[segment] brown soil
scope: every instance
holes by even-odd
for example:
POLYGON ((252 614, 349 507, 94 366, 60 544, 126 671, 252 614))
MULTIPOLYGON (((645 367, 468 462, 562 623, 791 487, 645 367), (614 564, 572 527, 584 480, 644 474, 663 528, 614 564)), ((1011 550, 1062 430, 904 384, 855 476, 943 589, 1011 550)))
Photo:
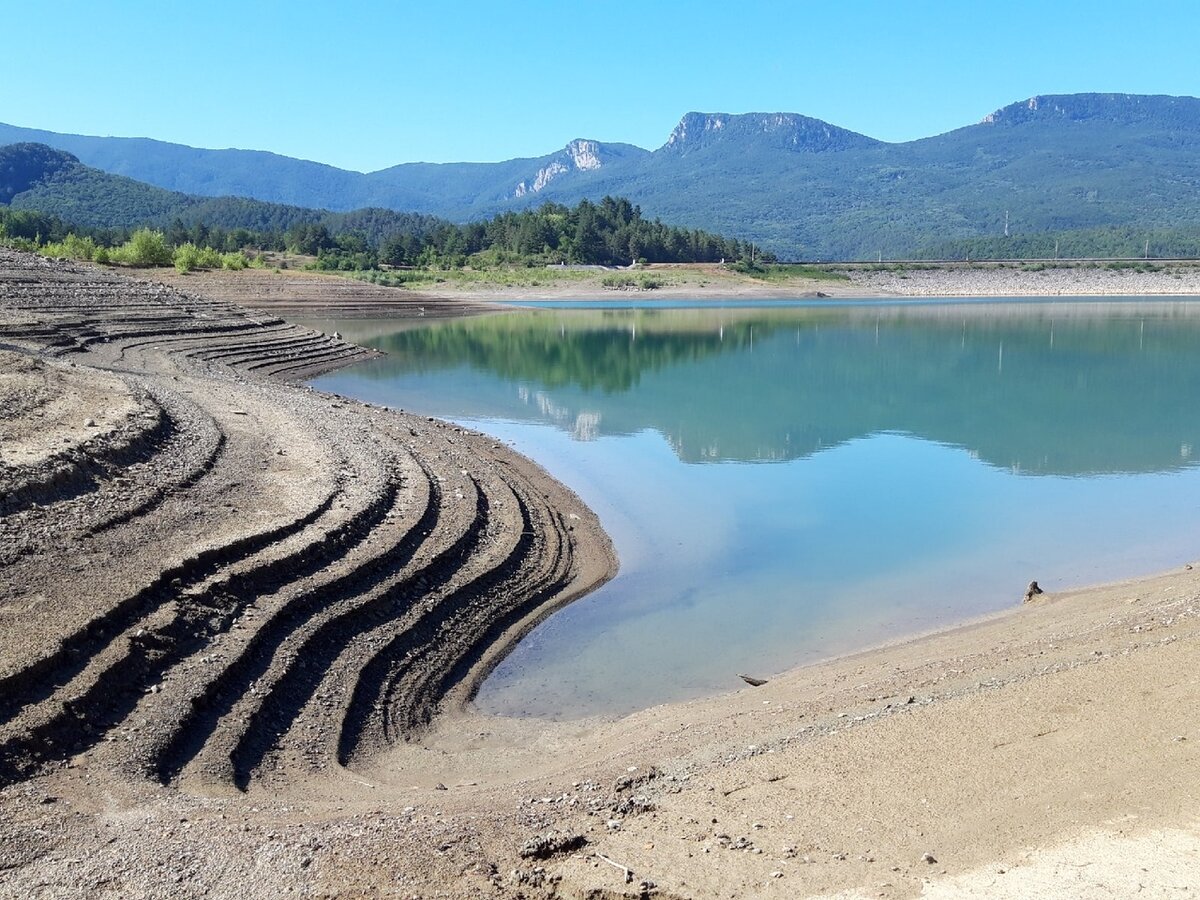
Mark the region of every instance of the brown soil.
POLYGON ((178 290, 236 304, 277 315, 303 316, 318 311, 322 317, 331 319, 406 316, 446 317, 466 315, 496 308, 485 300, 463 297, 443 296, 379 286, 349 278, 325 273, 290 270, 275 271, 262 269, 197 271, 181 275, 173 269, 156 269, 146 272, 147 277, 178 290))
MULTIPOLYGON (((612 574, 611 550, 591 513, 532 464, 479 434, 330 396, 287 382, 364 356, 360 348, 220 301, 95 270, 0 252, 0 814, 0 897, 620 897, 1181 896, 1200 885, 1200 757, 1194 711, 1200 699, 1200 576, 1189 568, 1144 581, 1044 595, 1010 613, 955 630, 794 671, 717 698, 650 709, 618 720, 553 724, 482 716, 467 703, 473 683, 530 623, 612 574)), ((1036 573, 1014 573, 1014 601, 1036 573)))

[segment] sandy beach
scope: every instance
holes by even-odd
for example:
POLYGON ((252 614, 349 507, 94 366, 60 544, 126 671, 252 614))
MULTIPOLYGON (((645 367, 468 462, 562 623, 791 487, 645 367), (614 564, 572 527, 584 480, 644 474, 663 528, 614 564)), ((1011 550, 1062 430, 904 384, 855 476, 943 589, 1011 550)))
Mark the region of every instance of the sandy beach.
MULTIPOLYGON (((406 292, 302 272, 124 275, 0 250, 0 547, 0 897, 504 897, 551 898, 1188 896, 1200 887, 1200 616, 1200 551, 1170 572, 1105 586, 1042 585, 1049 592, 1022 604, 1025 573, 1016 573, 1012 609, 978 622, 794 670, 716 697, 648 709, 619 719, 555 723, 483 716, 468 703, 473 688, 506 649, 541 618, 612 576, 617 563, 599 522, 570 490, 493 439, 441 423, 303 388, 304 378, 367 358, 371 352, 285 320, 345 315, 425 316, 476 313, 492 301, 596 296, 594 285, 406 292)), ((1200 295, 1195 270, 1021 269, 849 272, 805 287, 829 297, 1200 295)), ((663 289, 604 297, 785 297, 798 290, 689 268, 663 289)))

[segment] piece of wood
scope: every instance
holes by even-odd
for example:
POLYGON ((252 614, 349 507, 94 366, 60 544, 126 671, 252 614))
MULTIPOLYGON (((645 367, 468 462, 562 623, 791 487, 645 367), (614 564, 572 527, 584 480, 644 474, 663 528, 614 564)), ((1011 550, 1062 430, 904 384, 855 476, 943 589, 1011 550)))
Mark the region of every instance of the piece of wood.
POLYGON ((600 860, 614 867, 623 871, 625 884, 632 883, 633 874, 633 870, 599 853, 593 855, 600 860))

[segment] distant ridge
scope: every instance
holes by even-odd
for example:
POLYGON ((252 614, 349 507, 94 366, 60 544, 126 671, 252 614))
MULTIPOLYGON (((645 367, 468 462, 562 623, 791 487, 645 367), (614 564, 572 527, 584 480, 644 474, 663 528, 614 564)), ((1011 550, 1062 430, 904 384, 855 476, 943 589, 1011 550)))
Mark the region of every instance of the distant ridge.
POLYGON ((0 202, 16 209, 33 210, 56 217, 75 227, 125 229, 144 225, 165 228, 177 223, 187 227, 197 224, 228 230, 245 229, 257 232, 283 232, 297 225, 322 225, 333 235, 355 230, 375 240, 395 234, 424 235, 446 222, 433 216, 378 209, 337 212, 239 197, 208 197, 169 190, 87 166, 69 152, 33 142, 0 146, 0 202))
POLYGON ((1026 100, 1010 104, 984 117, 981 124, 1011 125, 1034 122, 1102 120, 1121 125, 1174 121, 1180 126, 1195 129, 1200 127, 1200 98, 1160 95, 1107 94, 1036 95, 1026 100))
POLYGON ((365 174, 259 151, 203 150, 141 138, 98 138, 0 125, 0 143, 38 141, 73 153, 86 165, 194 196, 239 195, 279 203, 336 210, 375 207, 426 213, 461 222, 552 200, 570 205, 585 197, 625 196, 651 216, 752 241, 788 259, 861 259, 908 255, 925 246, 1003 234, 1006 217, 1013 235, 1076 229, 1200 228, 1200 99, 1180 97, 1100 93, 1038 96, 1001 107, 975 124, 907 143, 888 143, 798 113, 687 113, 655 151, 581 138, 545 155, 490 163, 407 163, 365 174))
POLYGON ((753 113, 733 115, 722 113, 706 113, 692 112, 685 115, 671 133, 661 150, 685 153, 722 143, 747 143, 797 152, 825 152, 876 146, 882 142, 813 118, 792 113, 753 113))

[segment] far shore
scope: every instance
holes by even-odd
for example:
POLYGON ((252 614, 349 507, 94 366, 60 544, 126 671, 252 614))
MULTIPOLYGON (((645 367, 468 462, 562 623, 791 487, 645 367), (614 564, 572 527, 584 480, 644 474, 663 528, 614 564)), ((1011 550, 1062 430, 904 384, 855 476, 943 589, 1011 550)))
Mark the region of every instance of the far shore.
POLYGON ((293 269, 277 271, 252 269, 239 272, 203 271, 181 275, 170 269, 140 270, 138 275, 176 287, 278 314, 313 318, 423 316, 431 318, 473 313, 533 301, 635 301, 830 300, 1087 297, 1200 297, 1200 264, 1153 262, 1141 267, 1134 263, 1118 267, 1064 262, 1060 264, 898 264, 887 267, 829 265, 820 268, 828 277, 755 278, 716 264, 654 265, 616 271, 638 283, 643 276, 657 287, 612 288, 603 284, 613 271, 559 272, 535 269, 506 273, 466 273, 411 288, 382 286, 344 276, 293 269))

